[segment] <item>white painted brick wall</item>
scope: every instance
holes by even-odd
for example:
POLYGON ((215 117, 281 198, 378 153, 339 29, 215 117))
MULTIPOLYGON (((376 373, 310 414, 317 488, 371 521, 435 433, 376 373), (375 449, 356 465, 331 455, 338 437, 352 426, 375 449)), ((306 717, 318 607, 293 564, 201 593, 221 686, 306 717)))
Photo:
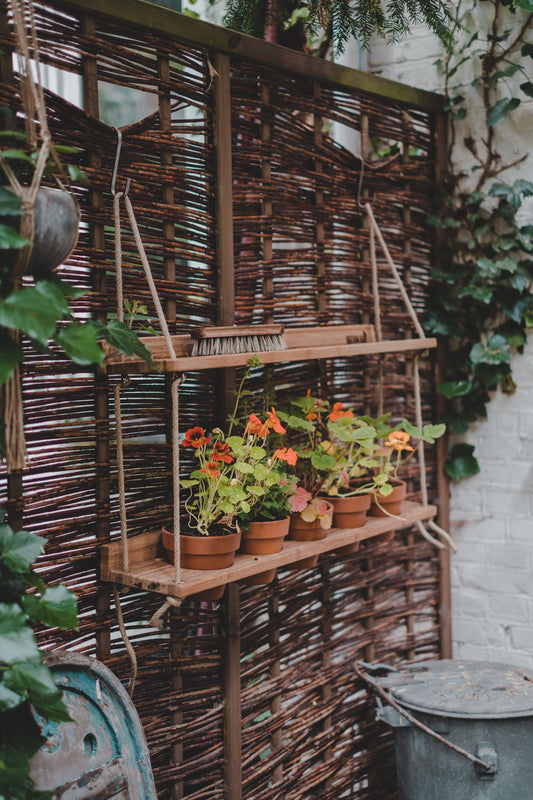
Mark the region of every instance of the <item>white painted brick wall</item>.
MULTIPOLYGON (((451 532, 460 551, 452 559, 452 628, 454 656, 460 658, 499 661, 533 668, 533 337, 532 333, 524 354, 514 357, 513 368, 518 391, 510 397, 497 392, 489 404, 487 420, 476 424, 466 437, 475 447, 481 466, 481 474, 451 487, 451 532)), ((441 56, 438 41, 417 27, 412 38, 394 46, 373 42, 368 55, 368 70, 423 89, 442 90, 442 81, 434 62, 441 56)), ((516 158, 530 151, 530 135, 533 118, 533 104, 524 101, 517 115, 499 124, 499 149, 504 160, 516 158)), ((533 181, 533 161, 530 156, 520 167, 501 176, 507 182, 519 176, 533 181)), ((476 93, 466 88, 470 93, 470 109, 480 108, 480 100, 476 93)), ((465 153, 458 147, 454 153, 458 166, 465 162, 465 153)), ((486 127, 483 122, 475 127, 475 135, 481 136, 486 127)))

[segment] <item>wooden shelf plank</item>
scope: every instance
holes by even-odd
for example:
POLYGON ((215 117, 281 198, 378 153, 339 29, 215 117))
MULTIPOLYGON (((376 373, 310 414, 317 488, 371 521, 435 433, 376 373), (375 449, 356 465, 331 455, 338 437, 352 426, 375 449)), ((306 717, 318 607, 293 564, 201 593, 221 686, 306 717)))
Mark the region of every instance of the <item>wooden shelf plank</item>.
POLYGON ((292 564, 304 558, 338 549, 343 546, 369 539, 390 531, 409 527, 419 520, 433 519, 437 512, 436 507, 406 501, 402 507, 402 516, 394 519, 389 518, 369 517, 363 527, 348 529, 331 529, 321 541, 308 542, 285 541, 282 551, 274 555, 256 556, 237 554, 234 564, 227 569, 206 571, 181 569, 181 583, 174 582, 174 567, 163 558, 160 532, 151 532, 129 539, 129 571, 122 570, 121 562, 121 542, 115 542, 102 546, 101 573, 102 580, 181 599, 215 587, 241 580, 267 570, 292 564))
MULTIPOLYGON (((437 343, 434 338, 375 341, 371 325, 355 325, 285 330, 285 339, 288 346, 286 350, 267 351, 256 353, 233 353, 221 355, 190 356, 193 341, 189 335, 172 336, 176 359, 169 358, 164 339, 160 337, 145 337, 140 339, 150 350, 158 370, 164 372, 181 372, 242 366, 254 355, 258 355, 263 363, 282 363, 331 358, 350 357, 365 355, 418 351, 435 348, 437 343)), ((108 374, 152 373, 154 368, 138 358, 132 358, 107 349, 105 364, 108 374)))

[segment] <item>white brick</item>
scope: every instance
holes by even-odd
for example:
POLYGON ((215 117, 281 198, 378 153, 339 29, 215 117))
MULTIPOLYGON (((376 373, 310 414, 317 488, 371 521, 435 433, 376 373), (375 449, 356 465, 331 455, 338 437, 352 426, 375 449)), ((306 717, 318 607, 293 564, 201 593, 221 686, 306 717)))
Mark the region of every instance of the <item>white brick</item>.
POLYGON ((485 541, 492 540, 503 541, 506 537, 508 529, 508 521, 480 515, 469 515, 454 508, 453 507, 450 514, 451 524, 451 532, 457 546, 461 547, 463 543, 471 541, 485 541))
POLYGON ((511 519, 508 521, 509 539, 513 541, 525 541, 533 544, 533 518, 531 515, 529 518, 511 519))
POLYGON ((471 645, 486 646, 490 642, 487 634, 488 626, 482 625, 475 621, 461 620, 456 620, 453 626, 453 631, 455 640, 460 643, 465 643, 471 645))
POLYGON ((514 648, 531 654, 533 657, 533 626, 521 626, 515 625, 510 628, 511 641, 514 648))
POLYGON ((496 595, 505 594, 509 595, 516 594, 527 596, 533 591, 533 579, 528 571, 505 570, 494 567, 489 568, 483 565, 470 564, 463 567, 460 574, 462 585, 470 589, 479 590, 496 595))
POLYGON ((497 597, 489 595, 485 602, 488 600, 489 615, 491 619, 508 624, 512 622, 517 623, 528 623, 531 618, 531 605, 526 598, 522 597, 497 595, 497 597))
POLYGON ((493 543, 488 549, 488 563, 503 568, 507 568, 511 570, 525 570, 529 571, 531 569, 532 549, 525 546, 514 543, 504 544, 493 543))
MULTIPOLYGON (((484 592, 462 589, 459 591, 452 591, 452 610, 454 618, 458 620, 461 618, 470 618, 474 617, 478 620, 486 619, 488 611, 487 598, 484 592)), ((525 611, 525 622, 529 619, 527 603, 524 601, 526 606, 525 611)))
POLYGON ((511 514, 516 517, 523 516, 529 516, 531 511, 531 498, 528 492, 524 491, 511 491, 507 488, 496 487, 484 488, 482 491, 484 510, 497 516, 507 517, 511 514))
POLYGON ((455 659, 474 660, 486 661, 489 660, 490 647, 486 646, 473 645, 466 643, 455 642, 454 639, 453 648, 453 655, 455 659))

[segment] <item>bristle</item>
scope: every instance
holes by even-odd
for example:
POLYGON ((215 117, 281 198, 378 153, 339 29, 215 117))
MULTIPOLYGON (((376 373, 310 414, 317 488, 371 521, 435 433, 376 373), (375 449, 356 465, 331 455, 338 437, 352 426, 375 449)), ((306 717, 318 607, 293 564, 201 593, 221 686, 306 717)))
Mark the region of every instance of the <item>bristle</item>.
POLYGON ((282 351, 287 349, 287 344, 282 334, 275 335, 255 335, 215 337, 195 340, 191 352, 191 356, 204 356, 223 355, 239 353, 258 353, 272 351, 282 351))

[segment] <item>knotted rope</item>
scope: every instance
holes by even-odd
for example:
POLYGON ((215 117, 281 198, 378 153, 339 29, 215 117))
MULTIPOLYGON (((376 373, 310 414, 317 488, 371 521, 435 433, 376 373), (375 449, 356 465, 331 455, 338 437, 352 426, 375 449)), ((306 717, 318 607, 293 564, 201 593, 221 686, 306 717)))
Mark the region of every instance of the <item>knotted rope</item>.
MULTIPOLYGON (((370 203, 365 203, 365 210, 368 217, 370 229, 370 252, 376 335, 378 341, 382 341, 380 299, 379 294, 378 272, 375 243, 375 234, 378 239, 408 312, 420 338, 425 338, 425 334, 397 269, 394 263, 372 210, 370 203)), ((432 519, 425 524, 445 540, 446 544, 430 534, 422 521, 417 521, 415 524, 421 535, 441 550, 447 546, 455 553, 457 549, 448 533, 432 519)), ((419 370, 419 356, 415 355, 413 362, 413 375, 416 425, 422 431, 423 425, 421 390, 419 370)), ((426 474, 424 445, 422 440, 418 447, 418 454, 422 501, 423 505, 428 506, 427 478, 426 474)), ((380 360, 378 371, 378 417, 383 414, 382 366, 380 360)))
MULTIPOLYGON (((171 359, 177 359, 169 329, 159 297, 131 202, 128 195, 129 182, 125 192, 114 193, 114 189, 122 140, 122 133, 117 129, 118 143, 113 177, 115 244, 115 256, 117 291, 117 318, 123 322, 124 297, 123 292, 122 252, 120 216, 120 202, 123 197, 131 228, 164 338, 171 359)), ((174 550, 174 582, 181 583, 180 544, 180 484, 179 479, 180 469, 179 446, 179 387, 185 379, 185 375, 174 375, 171 385, 172 421, 172 447, 174 550)), ((115 387, 115 411, 117 438, 117 460, 121 523, 121 548, 123 568, 126 572, 129 568, 128 551, 128 541, 125 496, 125 486, 120 393, 120 385, 115 387)), ((170 606, 179 606, 182 602, 169 597, 152 618, 152 624, 157 627, 161 627, 161 618, 170 606)))

